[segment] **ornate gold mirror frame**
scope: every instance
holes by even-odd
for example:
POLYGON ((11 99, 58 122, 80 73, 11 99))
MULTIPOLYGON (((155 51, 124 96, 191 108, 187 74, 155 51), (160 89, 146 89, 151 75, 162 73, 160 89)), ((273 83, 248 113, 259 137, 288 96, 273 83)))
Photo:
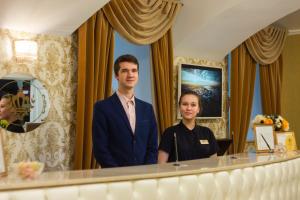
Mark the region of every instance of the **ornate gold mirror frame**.
POLYGON ((38 80, 30 75, 22 74, 10 74, 5 76, 0 79, 0 126, 5 129, 12 132, 19 133, 28 132, 33 130, 43 123, 48 115, 50 107, 49 95, 43 84, 38 80))

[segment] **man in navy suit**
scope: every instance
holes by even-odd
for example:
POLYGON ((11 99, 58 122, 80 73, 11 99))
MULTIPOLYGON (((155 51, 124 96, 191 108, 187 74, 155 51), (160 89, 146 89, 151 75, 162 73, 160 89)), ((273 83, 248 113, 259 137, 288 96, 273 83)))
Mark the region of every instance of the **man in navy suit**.
POLYGON ((138 81, 138 77, 139 65, 137 59, 131 55, 122 55, 114 62, 114 70, 115 76, 118 81, 118 89, 113 95, 106 99, 95 103, 93 119, 93 152, 96 159, 102 168, 109 167, 128 166, 148 164, 152 164, 157 163, 157 127, 154 112, 151 104, 145 102, 139 99, 134 96, 134 88, 138 81))

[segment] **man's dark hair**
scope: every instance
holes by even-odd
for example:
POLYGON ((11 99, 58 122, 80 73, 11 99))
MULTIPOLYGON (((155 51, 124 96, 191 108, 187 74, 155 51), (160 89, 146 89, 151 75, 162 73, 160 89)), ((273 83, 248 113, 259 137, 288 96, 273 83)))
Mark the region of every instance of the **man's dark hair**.
POLYGON ((123 62, 128 62, 136 64, 137 66, 138 72, 139 70, 139 64, 137 58, 135 56, 128 54, 124 54, 126 55, 122 55, 118 57, 115 61, 114 66, 114 72, 117 77, 118 73, 119 69, 120 71, 120 63, 123 62))
POLYGON ((178 103, 180 107, 181 102, 183 97, 187 95, 193 95, 197 97, 198 101, 198 105, 200 109, 200 112, 199 112, 201 115, 202 109, 201 96, 196 92, 192 90, 186 90, 188 91, 183 91, 185 92, 181 93, 179 100, 179 103, 178 103))

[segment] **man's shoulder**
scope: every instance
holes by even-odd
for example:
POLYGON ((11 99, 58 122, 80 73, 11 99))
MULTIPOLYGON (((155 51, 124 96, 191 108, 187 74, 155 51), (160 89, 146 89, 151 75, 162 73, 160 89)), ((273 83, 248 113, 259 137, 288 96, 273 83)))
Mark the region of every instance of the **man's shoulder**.
POLYGON ((135 102, 144 106, 148 107, 152 107, 152 104, 151 104, 147 102, 142 100, 135 97, 135 102))
POLYGON ((103 107, 104 106, 105 107, 111 105, 111 103, 113 100, 113 95, 105 99, 101 100, 95 102, 94 106, 95 108, 98 107, 103 107))

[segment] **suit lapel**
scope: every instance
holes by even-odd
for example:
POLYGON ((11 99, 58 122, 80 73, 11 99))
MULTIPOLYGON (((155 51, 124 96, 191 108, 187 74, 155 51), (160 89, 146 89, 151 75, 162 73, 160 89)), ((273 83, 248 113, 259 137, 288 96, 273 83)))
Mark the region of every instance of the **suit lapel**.
POLYGON ((122 104, 119 98, 115 92, 112 96, 112 100, 114 105, 113 107, 117 113, 119 113, 121 117, 125 123, 127 127, 131 132, 132 133, 133 133, 131 128, 130 123, 127 116, 122 104))
POLYGON ((135 105, 136 117, 136 121, 135 134, 137 134, 138 129, 137 125, 141 123, 140 121, 144 120, 143 119, 144 110, 143 108, 143 104, 140 99, 135 98, 135 105))

